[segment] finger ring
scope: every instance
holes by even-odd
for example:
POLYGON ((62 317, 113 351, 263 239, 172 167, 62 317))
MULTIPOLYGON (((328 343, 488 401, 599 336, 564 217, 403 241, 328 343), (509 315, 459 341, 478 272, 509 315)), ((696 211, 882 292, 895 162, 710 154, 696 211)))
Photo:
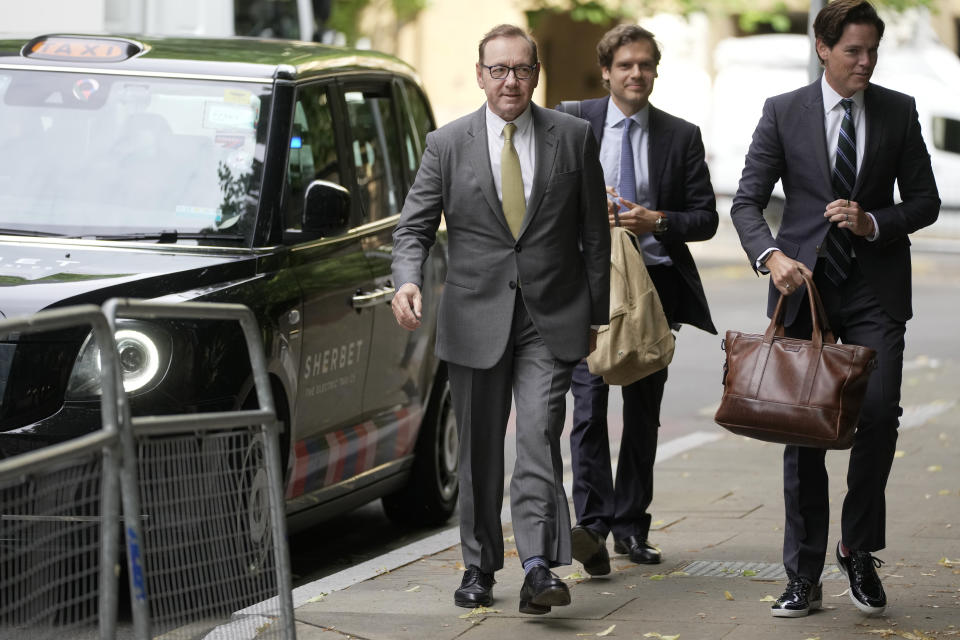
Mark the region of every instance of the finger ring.
POLYGON ((845 207, 846 206, 848 207, 850 206, 850 202, 847 198, 846 203, 845 207))
POLYGON ((785 287, 788 291, 791 287, 791 285, 787 284, 786 283, 785 287))
POLYGON ((847 214, 845 214, 844 221, 847 222, 849 221, 849 215, 847 214))

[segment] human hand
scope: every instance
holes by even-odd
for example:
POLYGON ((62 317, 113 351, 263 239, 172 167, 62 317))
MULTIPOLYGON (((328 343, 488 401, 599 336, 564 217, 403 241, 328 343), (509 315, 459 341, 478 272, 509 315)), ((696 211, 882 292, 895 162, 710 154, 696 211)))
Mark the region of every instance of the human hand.
MULTIPOLYGON (((619 204, 628 210, 619 212, 620 225, 633 233, 638 235, 653 232, 655 223, 662 216, 659 212, 648 209, 642 206, 620 197, 612 187, 608 187, 607 192, 616 199, 619 204)), ((610 227, 615 226, 615 219, 611 207, 615 206, 608 199, 608 208, 610 227)))
POLYGON ((872 236, 874 232, 874 224, 872 219, 856 202, 845 199, 838 199, 828 204, 824 216, 841 228, 846 228, 856 235, 861 236, 872 236))
POLYGON ((787 257, 782 251, 774 250, 769 256, 764 264, 769 270, 771 279, 775 287, 783 294, 789 296, 796 292, 803 283, 803 275, 812 278, 812 273, 807 266, 800 262, 787 257))
POLYGON ((410 331, 417 329, 421 325, 422 299, 420 288, 416 285, 408 282, 401 286, 395 294, 391 303, 391 307, 398 324, 402 327, 410 331))

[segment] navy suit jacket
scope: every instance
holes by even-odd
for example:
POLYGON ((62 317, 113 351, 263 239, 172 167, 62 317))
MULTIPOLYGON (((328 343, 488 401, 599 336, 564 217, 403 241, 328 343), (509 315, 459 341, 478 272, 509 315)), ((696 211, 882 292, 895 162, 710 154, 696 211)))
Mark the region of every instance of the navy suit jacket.
MULTIPOLYGON (((669 220, 669 228, 659 238, 686 286, 678 297, 679 302, 672 321, 676 323, 686 323, 713 334, 718 333, 712 320, 698 270, 686 242, 708 240, 715 235, 719 220, 714 192, 710 181, 701 134, 698 127, 682 119, 669 114, 650 105, 649 112, 648 165, 651 208, 665 213, 669 220)), ((605 122, 610 96, 602 98, 581 101, 579 116, 589 122, 599 145, 602 141, 605 122)))
MULTIPOLYGON (((834 200, 827 144, 837 144, 826 140, 820 78, 806 87, 767 100, 751 143, 731 214, 751 266, 765 250, 773 246, 812 269, 830 224, 823 215, 827 204, 834 200), (777 179, 782 179, 785 201, 782 222, 775 238, 762 215, 777 179)), ((875 216, 880 235, 873 243, 860 236, 853 237, 855 255, 865 279, 883 308, 893 319, 904 322, 912 316, 911 289, 910 233, 934 222, 938 216, 940 201, 928 153, 923 140, 913 97, 872 84, 864 92, 866 121, 864 157, 850 199, 875 216), (898 185, 901 203, 894 202, 894 183, 898 185)), ((795 295, 788 298, 785 324, 793 324, 804 297, 795 295)), ((771 316, 780 295, 771 280, 767 314, 771 316)))

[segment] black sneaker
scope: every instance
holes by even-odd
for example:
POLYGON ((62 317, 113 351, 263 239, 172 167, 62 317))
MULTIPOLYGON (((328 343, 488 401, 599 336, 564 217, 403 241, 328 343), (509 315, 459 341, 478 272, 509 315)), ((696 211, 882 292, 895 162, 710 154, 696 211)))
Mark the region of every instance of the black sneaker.
POLYGON ((869 552, 857 551, 851 551, 847 557, 842 557, 839 542, 836 551, 837 565, 841 572, 848 578, 850 586, 849 592, 851 600, 860 611, 868 615, 877 615, 884 612, 887 600, 881 581, 876 571, 884 562, 873 556, 869 552))
POLYGON ((802 578, 790 578, 784 592, 771 608, 771 615, 775 617, 806 617, 811 610, 822 608, 822 587, 820 583, 814 584, 802 578))

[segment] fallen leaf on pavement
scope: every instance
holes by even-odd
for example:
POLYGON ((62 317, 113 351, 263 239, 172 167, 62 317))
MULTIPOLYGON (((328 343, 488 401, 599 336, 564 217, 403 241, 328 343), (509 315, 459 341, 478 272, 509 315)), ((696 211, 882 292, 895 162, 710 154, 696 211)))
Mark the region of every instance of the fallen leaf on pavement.
POLYGON ((897 450, 895 453, 895 458, 903 458, 906 454, 906 452, 902 450, 897 450))
POLYGON ((881 637, 886 638, 896 635, 898 633, 892 629, 874 629, 866 632, 868 633, 880 635, 881 637))
POLYGON ((485 615, 491 613, 500 613, 501 610, 484 607, 480 606, 473 609, 470 612, 457 616, 461 619, 466 619, 480 616, 485 615))
POLYGON ((584 575, 579 571, 576 571, 570 574, 569 574, 562 579, 566 580, 574 580, 583 579, 584 575))
POLYGON ((931 465, 927 467, 927 471, 930 472, 938 472, 942 470, 942 469, 941 465, 931 465))
POLYGON ((307 600, 307 603, 312 603, 319 602, 323 601, 328 594, 326 593, 320 593, 320 594, 311 598, 307 600))
POLYGON ((832 597, 842 597, 848 594, 849 592, 849 587, 842 592, 841 593, 832 595, 832 597))
POLYGON ((680 571, 674 571, 669 574, 667 574, 671 577, 677 577, 688 576, 690 575, 686 572, 680 571))
POLYGON ((761 602, 774 602, 777 600, 771 595, 767 595, 760 599, 761 602))
POLYGON ((679 634, 675 635, 663 635, 657 632, 649 632, 644 634, 644 637, 651 638, 658 638, 662 640, 679 640, 679 634))
POLYGON ((953 560, 946 558, 948 557, 944 557, 940 559, 939 564, 947 568, 951 568, 955 565, 960 565, 960 560, 953 560))
POLYGON ((515 537, 513 536, 508 536, 504 538, 504 542, 508 543, 512 543, 515 541, 515 537))
POLYGON ((649 579, 655 581, 660 581, 667 577, 661 574, 653 574, 655 575, 651 575, 649 579))
POLYGON ((942 489, 937 493, 941 496, 947 496, 952 494, 952 491, 948 489, 942 489))
POLYGON ((603 591, 605 592, 600 592, 601 595, 608 595, 612 596, 617 594, 611 592, 607 592, 603 591))
POLYGON ((749 577, 756 576, 757 572, 754 570, 744 570, 742 573, 743 576, 749 577))
POLYGON ((725 591, 724 594, 725 599, 729 601, 733 601, 735 599, 733 595, 732 595, 730 591, 725 591))
POLYGON ((611 626, 604 630, 596 634, 596 636, 600 637, 604 637, 609 635, 613 632, 616 627, 616 625, 611 625, 611 626))
POLYGON ((414 586, 404 591, 407 592, 416 592, 420 590, 420 586, 418 585, 414 585, 414 586))

